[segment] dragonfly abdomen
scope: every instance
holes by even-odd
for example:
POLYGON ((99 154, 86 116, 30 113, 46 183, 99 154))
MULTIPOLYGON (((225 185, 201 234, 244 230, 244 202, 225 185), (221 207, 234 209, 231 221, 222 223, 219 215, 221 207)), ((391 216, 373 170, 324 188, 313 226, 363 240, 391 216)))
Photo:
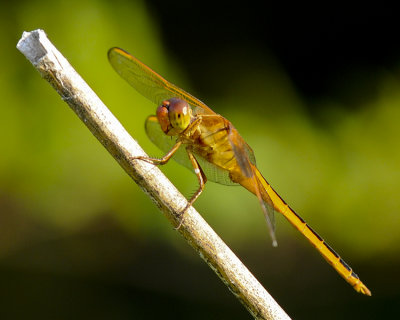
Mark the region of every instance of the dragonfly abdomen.
POLYGON ((317 233, 292 209, 286 203, 275 191, 255 167, 255 174, 263 186, 261 193, 266 202, 268 200, 274 204, 274 209, 284 215, 287 220, 306 237, 311 244, 316 248, 329 264, 331 264, 336 271, 357 291, 367 295, 371 295, 370 291, 361 281, 351 268, 317 233))

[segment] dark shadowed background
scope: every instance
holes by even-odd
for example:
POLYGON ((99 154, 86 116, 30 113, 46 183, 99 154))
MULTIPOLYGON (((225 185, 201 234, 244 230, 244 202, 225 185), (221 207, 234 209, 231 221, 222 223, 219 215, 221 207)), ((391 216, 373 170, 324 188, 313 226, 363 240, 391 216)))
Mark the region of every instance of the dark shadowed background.
MULTIPOLYGON (((169 80, 195 95, 232 122, 255 152, 260 170, 279 193, 352 267, 372 292, 372 298, 357 294, 281 216, 277 217, 278 248, 271 247, 267 229, 256 198, 243 189, 209 183, 195 206, 293 319, 361 319, 395 318, 399 298, 400 200, 400 51, 398 13, 382 5, 343 6, 325 3, 322 7, 282 4, 240 3, 223 6, 214 1, 121 1, 72 0, 67 2, 29 0, 10 2, 0 8, 1 62, 0 84, 1 100, 0 132, 2 136, 0 162, 0 319, 159 319, 251 319, 249 314, 173 228, 147 197, 127 176, 53 90, 15 47, 23 31, 41 28, 147 152, 155 156, 162 155, 144 134, 144 119, 157 108, 140 96, 112 70, 105 54, 113 45, 124 48, 169 80)), ((183 167, 171 162, 162 169, 187 197, 197 188, 196 177, 183 167)))

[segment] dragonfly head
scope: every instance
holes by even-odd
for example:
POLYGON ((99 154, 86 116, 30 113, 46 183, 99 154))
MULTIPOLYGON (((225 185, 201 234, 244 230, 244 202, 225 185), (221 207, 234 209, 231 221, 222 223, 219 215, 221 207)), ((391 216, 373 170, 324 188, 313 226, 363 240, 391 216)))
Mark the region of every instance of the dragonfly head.
POLYGON ((165 133, 168 135, 176 135, 184 131, 189 125, 191 121, 192 117, 192 111, 190 107, 187 102, 181 99, 176 98, 172 98, 167 100, 164 100, 157 110, 157 117, 163 131, 165 133))

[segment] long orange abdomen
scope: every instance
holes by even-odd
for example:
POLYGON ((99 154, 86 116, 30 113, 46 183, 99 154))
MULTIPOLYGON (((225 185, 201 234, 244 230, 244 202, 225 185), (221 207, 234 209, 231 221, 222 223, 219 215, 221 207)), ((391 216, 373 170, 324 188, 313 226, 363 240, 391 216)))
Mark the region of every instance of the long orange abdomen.
POLYGON ((370 296, 371 294, 370 290, 362 283, 358 276, 354 273, 352 269, 327 243, 292 209, 285 202, 275 191, 265 179, 254 165, 252 165, 255 178, 244 178, 239 183, 255 195, 257 195, 257 192, 256 188, 258 187, 262 197, 265 202, 273 207, 275 211, 279 212, 298 230, 305 236, 308 240, 345 280, 357 291, 370 296), (255 180, 258 182, 256 185, 255 180))

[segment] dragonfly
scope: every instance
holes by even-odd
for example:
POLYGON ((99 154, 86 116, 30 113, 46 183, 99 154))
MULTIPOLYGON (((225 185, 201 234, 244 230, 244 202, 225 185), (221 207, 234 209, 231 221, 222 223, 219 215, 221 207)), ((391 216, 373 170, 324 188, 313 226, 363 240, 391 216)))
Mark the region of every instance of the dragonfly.
POLYGON ((181 214, 185 212, 193 204, 203 191, 208 180, 225 185, 241 185, 257 197, 266 221, 272 241, 273 246, 277 246, 275 233, 274 212, 281 213, 319 252, 334 269, 358 292, 370 296, 371 292, 347 263, 283 200, 262 175, 258 169, 253 151, 241 136, 231 122, 215 112, 200 100, 171 83, 151 69, 132 55, 120 48, 115 47, 108 50, 108 58, 114 70, 138 92, 157 106, 156 115, 151 115, 146 119, 145 126, 146 132, 151 141, 166 154, 161 158, 137 157, 133 159, 146 161, 156 165, 164 165, 172 158, 195 173, 198 179, 199 187, 190 199, 181 214))

